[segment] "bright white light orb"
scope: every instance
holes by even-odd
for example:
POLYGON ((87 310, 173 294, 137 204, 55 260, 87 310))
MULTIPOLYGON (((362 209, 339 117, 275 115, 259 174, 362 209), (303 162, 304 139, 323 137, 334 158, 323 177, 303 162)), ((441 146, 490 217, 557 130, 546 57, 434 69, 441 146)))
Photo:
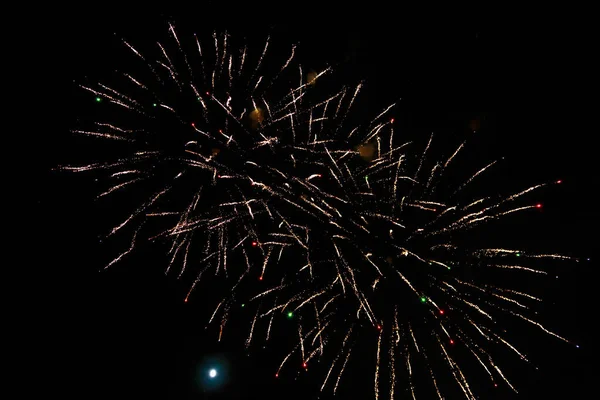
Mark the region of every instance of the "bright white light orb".
POLYGON ((216 369, 211 369, 209 372, 209 377, 211 378, 215 378, 217 376, 217 372, 216 369))

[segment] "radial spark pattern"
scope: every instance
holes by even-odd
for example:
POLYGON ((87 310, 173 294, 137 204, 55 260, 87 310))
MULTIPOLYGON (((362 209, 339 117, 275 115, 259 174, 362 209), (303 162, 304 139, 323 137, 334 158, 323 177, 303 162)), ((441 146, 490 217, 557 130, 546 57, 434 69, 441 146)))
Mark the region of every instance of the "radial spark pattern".
POLYGON ((516 391, 507 372, 495 361, 493 348, 505 349, 519 359, 527 360, 522 350, 513 345, 497 319, 509 317, 565 341, 535 320, 531 309, 541 300, 529 294, 493 283, 494 273, 543 275, 535 261, 568 258, 553 254, 533 254, 517 249, 477 248, 464 232, 514 213, 530 212, 542 206, 526 202, 529 195, 547 185, 537 185, 500 198, 469 195, 495 162, 466 174, 451 168, 464 151, 465 142, 448 150, 443 158, 433 157, 434 134, 421 143, 406 142, 394 131, 393 104, 372 119, 352 127, 349 118, 357 114, 355 101, 362 85, 335 90, 326 82, 332 70, 306 71, 296 62, 295 47, 286 48, 285 56, 268 41, 259 52, 233 46, 227 32, 202 41, 197 37, 179 37, 171 24, 167 40, 143 51, 124 41, 138 72, 123 71, 117 84, 80 84, 99 102, 108 102, 106 117, 73 132, 115 142, 114 158, 91 165, 60 167, 64 170, 102 174, 113 184, 98 197, 134 190, 147 196, 107 236, 131 234, 131 247, 106 266, 112 267, 144 241, 169 243, 170 261, 165 272, 190 283, 184 301, 191 301, 202 284, 217 280, 226 286, 209 321, 220 325, 219 341, 225 330, 232 308, 242 306, 253 315, 245 345, 270 339, 282 316, 296 320, 295 329, 283 328, 296 342, 274 373, 278 378, 288 369, 302 370, 318 359, 329 364, 321 389, 336 391, 357 345, 374 350, 374 397, 395 397, 401 380, 411 393, 443 397, 440 381, 451 379, 468 400, 475 397, 462 364, 476 365, 488 376, 491 386, 503 383, 516 391), (413 375, 425 376, 428 383, 418 387, 413 375), (465 177, 458 185, 450 178, 465 177))

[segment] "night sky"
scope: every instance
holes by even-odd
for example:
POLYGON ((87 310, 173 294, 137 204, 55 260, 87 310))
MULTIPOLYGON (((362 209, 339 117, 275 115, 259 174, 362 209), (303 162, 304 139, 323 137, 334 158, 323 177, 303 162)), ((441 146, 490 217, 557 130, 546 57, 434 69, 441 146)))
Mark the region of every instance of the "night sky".
MULTIPOLYGON (((239 9, 224 5, 180 11, 119 12, 108 10, 77 11, 43 41, 54 43, 63 79, 58 85, 65 98, 58 107, 65 124, 47 127, 39 140, 36 221, 32 250, 41 257, 48 274, 62 282, 52 290, 60 302, 50 328, 60 334, 58 357, 66 369, 58 378, 64 392, 80 397, 203 399, 315 398, 324 377, 322 367, 309 368, 306 372, 273 378, 283 353, 277 347, 278 338, 263 350, 258 341, 247 353, 243 344, 248 327, 232 325, 233 332, 221 343, 217 343, 217 328, 205 330, 207 313, 200 294, 187 304, 182 301, 188 288, 163 272, 168 258, 157 249, 147 248, 106 272, 98 272, 128 242, 100 243, 98 236, 110 229, 112 203, 96 204, 94 198, 102 188, 91 178, 50 172, 55 165, 84 161, 76 150, 83 141, 67 132, 89 105, 74 84, 124 65, 114 55, 121 36, 133 42, 166 37, 168 20, 207 36, 214 30, 226 30, 234 36, 264 38, 269 34, 277 41, 298 43, 302 63, 316 70, 333 63, 345 82, 365 81, 363 110, 371 115, 401 97, 395 116, 409 134, 425 138, 433 131, 446 135, 462 135, 476 127, 477 159, 507 158, 496 181, 481 182, 482 187, 504 189, 504 193, 541 182, 561 179, 564 184, 539 192, 534 198, 545 205, 540 213, 526 213, 491 228, 496 240, 542 252, 562 253, 584 259, 579 263, 567 263, 557 281, 542 288, 547 300, 541 308, 541 319, 550 328, 580 344, 579 350, 532 328, 522 332, 531 336, 526 351, 539 370, 518 361, 503 367, 514 379, 523 399, 583 397, 592 386, 592 326, 595 322, 594 286, 591 272, 596 265, 595 254, 598 186, 593 145, 596 129, 582 123, 589 111, 575 94, 582 44, 555 24, 515 19, 514 23, 491 11, 441 18, 401 9, 392 14, 380 9, 323 13, 311 9, 307 2, 283 11, 256 6, 239 9), (202 390, 198 382, 214 365, 220 373, 228 369, 227 383, 218 391, 202 390)), ((372 364, 351 368, 341 382, 338 399, 373 398, 372 364)), ((481 383, 481 399, 511 399, 508 387, 491 390, 481 383)), ((319 397, 329 399, 329 391, 319 397)))

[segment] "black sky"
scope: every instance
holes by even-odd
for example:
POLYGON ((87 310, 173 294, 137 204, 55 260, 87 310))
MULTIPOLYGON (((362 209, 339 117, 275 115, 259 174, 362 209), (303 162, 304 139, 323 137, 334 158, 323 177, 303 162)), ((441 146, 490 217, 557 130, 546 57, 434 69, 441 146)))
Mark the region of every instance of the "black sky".
MULTIPOLYGON (((433 18, 430 14, 362 5, 369 10, 346 10, 314 11, 308 3, 276 11, 259 5, 231 9, 226 5, 167 11, 79 10, 59 25, 44 42, 54 42, 60 50, 61 87, 65 99, 60 111, 67 124, 50 127, 40 138, 37 216, 40 228, 33 236, 42 245, 43 263, 60 284, 52 288, 60 302, 50 328, 59 335, 60 386, 81 398, 112 397, 188 399, 211 398, 312 398, 323 377, 310 370, 295 381, 292 375, 274 381, 279 353, 258 347, 246 355, 242 341, 217 345, 214 330, 204 331, 202 304, 183 304, 184 289, 172 278, 164 276, 161 254, 148 253, 139 258, 134 257, 107 273, 97 273, 116 248, 101 246, 98 239, 111 208, 95 206, 96 185, 49 172, 49 168, 73 159, 77 142, 66 132, 81 108, 71 100, 76 91, 74 83, 120 65, 111 54, 118 45, 114 33, 134 41, 166 36, 166 21, 207 32, 226 29, 233 35, 261 38, 269 34, 281 40, 299 44, 307 63, 319 68, 328 63, 335 64, 346 80, 366 80, 364 95, 372 105, 364 109, 372 114, 398 98, 402 98, 397 116, 413 135, 428 135, 432 131, 461 135, 477 124, 483 137, 477 137, 478 155, 490 160, 504 155, 507 161, 501 179, 506 190, 558 179, 565 183, 539 194, 536 199, 545 204, 542 213, 498 226, 497 234, 540 251, 561 252, 593 261, 569 264, 556 283, 544 288, 549 298, 542 311, 547 323, 582 346, 578 350, 530 329, 532 339, 527 350, 539 371, 516 362, 508 370, 517 377, 522 399, 583 397, 592 386, 591 330, 594 320, 592 269, 594 265, 598 186, 595 171, 594 129, 583 122, 592 110, 578 94, 585 92, 578 75, 584 67, 584 44, 562 24, 524 18, 507 19, 505 12, 476 10, 433 18), (232 365, 232 382, 222 393, 202 394, 191 379, 204 357, 223 353, 232 365)), ((343 399, 350 394, 372 394, 371 367, 367 377, 356 371, 341 389, 343 399)), ((481 398, 509 398, 503 388, 495 394, 484 392, 481 398)))

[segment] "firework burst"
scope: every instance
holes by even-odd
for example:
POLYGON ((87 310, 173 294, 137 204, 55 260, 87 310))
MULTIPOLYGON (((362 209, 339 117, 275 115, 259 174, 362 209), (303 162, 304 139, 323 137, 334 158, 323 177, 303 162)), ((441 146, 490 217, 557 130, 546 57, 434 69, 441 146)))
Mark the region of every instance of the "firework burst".
POLYGON ((274 372, 278 378, 288 369, 304 370, 317 358, 329 364, 321 389, 336 391, 355 348, 365 343, 374 350, 374 397, 380 398, 385 387, 392 399, 402 380, 414 399, 418 394, 444 396, 439 382, 450 378, 468 400, 476 398, 462 364, 477 365, 495 386, 500 382, 518 391, 493 355, 498 347, 527 362, 527 356, 513 344, 501 324, 509 316, 559 339, 568 341, 536 321, 532 310, 540 299, 522 291, 494 282, 495 273, 545 275, 535 261, 568 259, 557 254, 532 254, 521 249, 481 248, 468 234, 483 225, 516 213, 536 211, 542 205, 528 202, 527 197, 548 184, 536 185, 502 197, 473 196, 471 187, 496 165, 491 161, 456 183, 454 165, 467 145, 463 142, 438 158, 433 134, 422 144, 406 142, 394 129, 394 104, 381 110, 375 118, 354 127, 348 122, 362 85, 334 90, 325 82, 332 70, 306 71, 297 63, 294 45, 281 52, 268 39, 259 52, 236 46, 229 34, 214 34, 212 38, 179 37, 173 25, 169 25, 169 38, 144 51, 122 40, 141 72, 121 71, 118 82, 79 85, 99 102, 111 103, 105 118, 72 132, 115 142, 114 159, 87 165, 60 167, 66 171, 102 173, 111 184, 98 198, 133 189, 147 196, 106 235, 131 235, 131 246, 106 265, 111 268, 145 241, 168 243, 170 260, 165 272, 190 283, 184 301, 190 301, 204 282, 220 281, 225 288, 208 322, 219 324, 218 339, 225 333, 232 307, 255 306, 245 345, 270 338, 278 324, 276 314, 298 321, 292 332, 283 327, 296 343, 274 372), (427 384, 418 385, 415 375, 425 376, 427 384))

